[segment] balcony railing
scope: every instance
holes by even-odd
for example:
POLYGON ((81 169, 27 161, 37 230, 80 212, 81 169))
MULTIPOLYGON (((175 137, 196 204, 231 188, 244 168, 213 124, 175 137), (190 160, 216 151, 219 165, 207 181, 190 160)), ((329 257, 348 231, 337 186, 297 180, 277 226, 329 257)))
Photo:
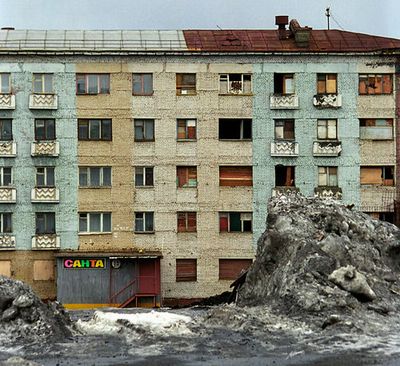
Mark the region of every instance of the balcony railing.
POLYGON ((300 192, 299 188, 298 188, 294 186, 277 186, 272 189, 272 197, 284 195, 287 195, 296 194, 300 192))
POLYGON ((10 187, 0 187, 0 203, 16 203, 16 188, 10 187))
POLYGON ((58 99, 57 95, 53 94, 31 94, 29 97, 29 108, 32 109, 57 109, 58 107, 58 99))
POLYGON ((298 156, 299 152, 299 147, 297 142, 293 141, 282 141, 276 140, 278 141, 271 142, 271 156, 287 156, 289 157, 294 156, 298 156))
POLYGON ((0 110, 4 110, 4 109, 8 110, 12 110, 15 109, 15 95, 11 94, 0 94, 0 110))
POLYGON ((52 250, 59 249, 60 247, 60 237, 55 234, 38 234, 32 237, 32 249, 43 250, 52 250))
POLYGON ((333 156, 331 157, 338 156, 339 156, 342 150, 341 142, 339 141, 314 141, 313 146, 313 156, 321 156, 326 157, 333 156))
POLYGON ((0 141, 0 157, 15 157, 17 152, 16 151, 17 149, 16 142, 12 141, 0 141))
POLYGON ((50 156, 55 157, 59 156, 59 142, 55 141, 36 141, 31 144, 31 155, 34 156, 50 156))
POLYGON ((16 245, 16 243, 15 236, 6 234, 0 234, 0 250, 6 250, 15 249, 16 245))
POLYGON ((270 96, 270 109, 295 109, 299 108, 299 99, 297 95, 293 94, 274 94, 270 96))
POLYGON ((59 191, 57 188, 53 187, 36 187, 32 189, 31 194, 31 202, 34 203, 58 203, 59 201, 59 191))
POLYGON ((322 108, 338 108, 342 106, 342 99, 341 95, 337 94, 318 94, 314 96, 313 100, 313 104, 315 107, 322 108))
POLYGON ((320 187, 315 187, 314 190, 314 196, 320 198, 332 198, 338 200, 342 199, 342 190, 340 187, 334 186, 322 186, 320 187))

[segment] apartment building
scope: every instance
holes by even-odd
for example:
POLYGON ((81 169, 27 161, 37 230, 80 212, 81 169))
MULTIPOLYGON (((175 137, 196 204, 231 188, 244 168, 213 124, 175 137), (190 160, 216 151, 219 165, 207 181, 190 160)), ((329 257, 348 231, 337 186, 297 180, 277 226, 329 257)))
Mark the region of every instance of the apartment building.
POLYGON ((396 67, 400 41, 391 39, 334 30, 312 30, 292 21, 288 29, 288 17, 277 17, 278 30, 228 31, 25 31, 10 29, 0 31, 0 123, 1 127, 0 164, 0 208, 1 230, 0 273, 28 281, 43 298, 57 298, 68 307, 119 306, 150 306, 188 302, 227 290, 232 280, 251 264, 259 236, 264 230, 269 197, 289 191, 298 191, 308 196, 332 197, 362 209, 378 218, 394 220, 397 181, 396 156, 396 67))

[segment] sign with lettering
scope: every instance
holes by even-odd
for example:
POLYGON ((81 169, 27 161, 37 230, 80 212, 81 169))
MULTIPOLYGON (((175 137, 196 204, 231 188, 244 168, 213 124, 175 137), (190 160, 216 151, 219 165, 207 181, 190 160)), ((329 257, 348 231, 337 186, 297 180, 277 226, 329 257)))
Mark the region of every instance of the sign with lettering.
POLYGON ((63 260, 64 266, 64 268, 69 269, 102 269, 106 268, 106 262, 104 258, 83 258, 79 259, 75 258, 74 259, 68 258, 63 260))

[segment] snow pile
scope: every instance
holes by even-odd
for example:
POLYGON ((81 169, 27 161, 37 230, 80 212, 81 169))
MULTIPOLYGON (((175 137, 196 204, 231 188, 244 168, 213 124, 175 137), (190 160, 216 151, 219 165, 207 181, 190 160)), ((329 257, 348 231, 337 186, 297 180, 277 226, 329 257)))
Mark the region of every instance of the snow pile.
POLYGON ((0 337, 2 346, 11 345, 16 343, 41 342, 51 338, 52 341, 57 341, 62 339, 71 335, 70 326, 71 322, 61 306, 56 303, 47 305, 40 300, 29 286, 20 281, 17 281, 4 276, 0 276, 0 337))

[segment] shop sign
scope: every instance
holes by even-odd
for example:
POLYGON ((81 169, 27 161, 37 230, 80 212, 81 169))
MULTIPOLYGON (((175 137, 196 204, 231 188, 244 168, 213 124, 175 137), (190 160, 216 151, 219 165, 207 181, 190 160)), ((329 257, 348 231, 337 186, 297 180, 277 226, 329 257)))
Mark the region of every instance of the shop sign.
POLYGON ((66 258, 68 259, 63 259, 64 267, 64 268, 69 269, 102 269, 106 268, 105 258, 85 259, 76 259, 66 258))

